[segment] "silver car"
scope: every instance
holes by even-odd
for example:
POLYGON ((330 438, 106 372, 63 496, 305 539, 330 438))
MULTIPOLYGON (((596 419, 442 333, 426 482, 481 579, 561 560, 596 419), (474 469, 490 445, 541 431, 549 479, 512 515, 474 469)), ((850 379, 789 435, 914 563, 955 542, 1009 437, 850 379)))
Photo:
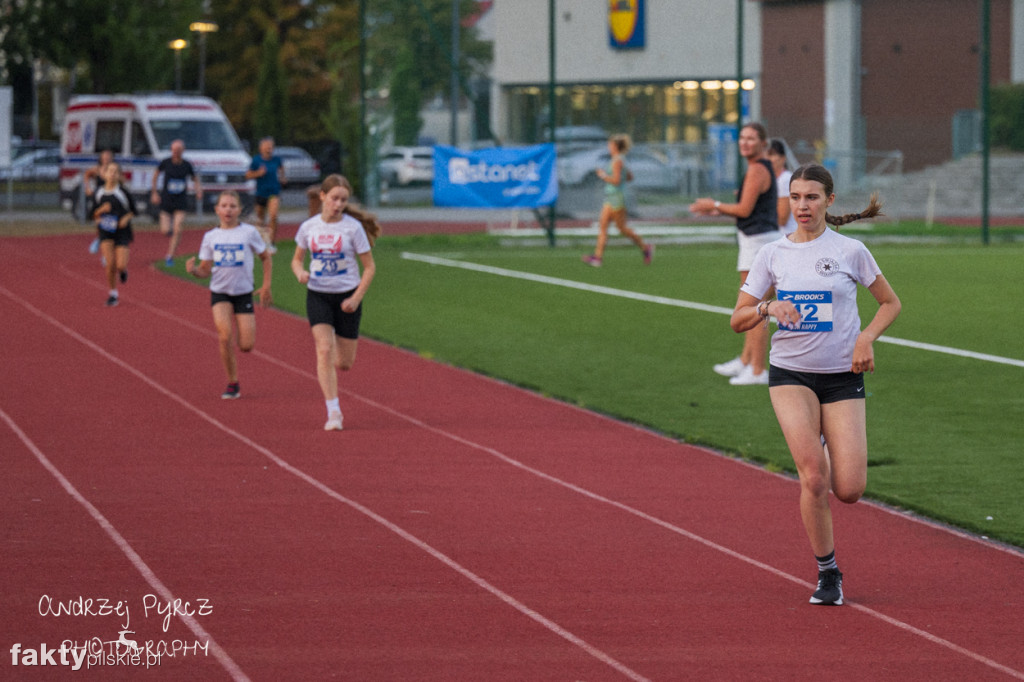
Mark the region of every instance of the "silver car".
POLYGON ((316 184, 321 181, 321 168, 314 158, 302 148, 289 146, 282 146, 275 149, 275 154, 281 158, 287 185, 305 185, 316 184))
POLYGON ((432 183, 434 178, 434 169, 433 148, 428 146, 419 147, 395 147, 387 151, 381 158, 378 167, 381 180, 391 185, 405 186, 414 183, 432 183))
POLYGON ((46 181, 57 180, 59 176, 61 159, 61 150, 57 147, 45 147, 25 152, 13 159, 9 167, 0 167, 0 180, 46 181))
MULTIPOLYGON (((660 191, 675 191, 680 184, 677 175, 667 161, 659 156, 641 149, 633 149, 624 156, 625 166, 632 175, 631 187, 638 189, 660 191)), ((597 168, 608 169, 611 156, 606 146, 576 151, 557 158, 557 169, 559 182, 563 185, 581 185, 590 184, 594 186, 602 185, 596 174, 597 168)))

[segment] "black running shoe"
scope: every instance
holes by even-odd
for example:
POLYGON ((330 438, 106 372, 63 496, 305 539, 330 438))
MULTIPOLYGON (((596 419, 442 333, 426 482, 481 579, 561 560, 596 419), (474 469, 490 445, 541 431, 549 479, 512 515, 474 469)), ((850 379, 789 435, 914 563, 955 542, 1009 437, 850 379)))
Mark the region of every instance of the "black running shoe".
POLYGON ((231 399, 236 399, 240 397, 240 388, 238 382, 229 383, 221 397, 226 400, 231 399))
POLYGON ((120 282, 122 283, 126 283, 128 278, 128 272, 125 270, 120 270, 119 273, 120 282))
POLYGON ((116 296, 109 296, 106 302, 106 307, 113 307, 119 305, 119 298, 116 296))
POLYGON ((820 571, 816 590, 810 598, 810 603, 818 605, 843 605, 842 578, 842 573, 836 568, 823 571, 820 571))

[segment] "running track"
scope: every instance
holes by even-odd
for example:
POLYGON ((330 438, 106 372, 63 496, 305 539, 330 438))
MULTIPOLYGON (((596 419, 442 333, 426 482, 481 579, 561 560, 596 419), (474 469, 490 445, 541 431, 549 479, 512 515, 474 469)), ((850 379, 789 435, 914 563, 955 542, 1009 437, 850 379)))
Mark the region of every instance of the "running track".
MULTIPOLYGON (((5 266, 0 277, 0 449, 3 465, 0 637, 0 679, 253 680, 989 680, 1024 679, 1024 555, 865 503, 834 509, 848 606, 831 608, 807 605, 815 572, 797 512, 797 484, 792 480, 365 339, 355 369, 342 378, 346 431, 326 434, 306 321, 274 311, 258 312, 257 352, 241 358, 242 400, 221 401, 223 382, 204 288, 164 276, 149 265, 161 255, 163 238, 143 231, 133 247, 131 277, 118 308, 105 309, 101 272, 84 236, 0 240, 5 266), (121 629, 137 642, 182 649, 145 670, 125 659, 78 674, 58 665, 28 667, 11 649, 116 640, 121 629), (40 614, 42 607, 92 598, 93 613, 40 614), (191 615, 169 617, 155 606, 177 599, 191 615), (98 612, 102 599, 127 606, 128 617, 98 612)), ((187 232, 182 249, 195 251, 200 234, 187 232)))

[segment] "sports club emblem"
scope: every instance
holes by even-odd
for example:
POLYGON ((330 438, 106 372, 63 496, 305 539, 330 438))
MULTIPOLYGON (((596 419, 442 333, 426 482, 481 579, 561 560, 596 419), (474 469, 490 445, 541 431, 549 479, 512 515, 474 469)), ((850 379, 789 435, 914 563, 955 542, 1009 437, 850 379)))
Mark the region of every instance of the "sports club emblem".
POLYGON ((645 10, 645 0, 608 0, 609 41, 611 47, 618 49, 626 49, 643 48, 645 44, 644 26, 645 10))
POLYGON ((827 257, 823 257, 816 262, 815 269, 818 275, 824 277, 832 277, 840 272, 840 267, 838 262, 834 259, 827 257))

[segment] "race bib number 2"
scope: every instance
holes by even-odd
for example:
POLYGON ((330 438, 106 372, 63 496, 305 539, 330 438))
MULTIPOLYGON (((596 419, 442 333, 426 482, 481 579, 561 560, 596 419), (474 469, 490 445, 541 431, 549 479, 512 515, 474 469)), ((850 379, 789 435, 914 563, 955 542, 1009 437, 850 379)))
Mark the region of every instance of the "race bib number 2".
POLYGON ((778 299, 792 302, 801 316, 799 324, 794 327, 784 327, 790 331, 811 332, 831 332, 833 328, 833 308, 831 291, 785 291, 779 290, 778 299))

